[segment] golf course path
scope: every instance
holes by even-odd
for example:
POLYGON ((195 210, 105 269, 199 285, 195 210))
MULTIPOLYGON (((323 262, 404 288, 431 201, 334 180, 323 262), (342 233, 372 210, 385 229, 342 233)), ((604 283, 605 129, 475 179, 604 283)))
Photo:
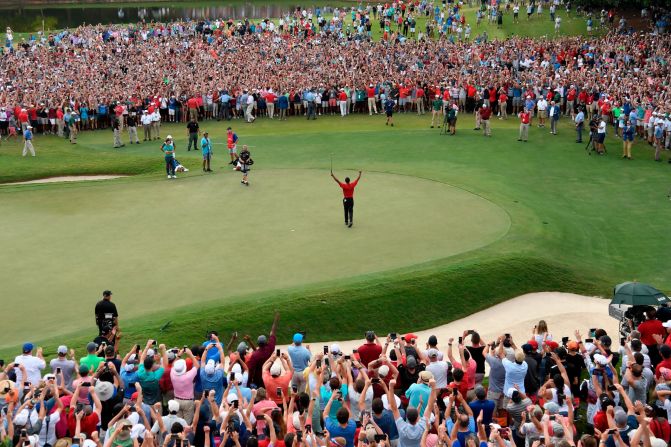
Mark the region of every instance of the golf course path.
MULTIPOLYGON (((564 335, 574 339, 574 330, 579 330, 584 340, 589 329, 595 327, 604 329, 612 336, 614 346, 619 344, 618 321, 608 316, 608 305, 610 300, 567 293, 555 292, 543 292, 526 294, 509 300, 459 320, 427 330, 413 331, 419 338, 420 347, 422 347, 430 335, 437 335, 440 350, 447 350, 447 342, 450 337, 458 338, 466 330, 472 329, 477 331, 486 343, 505 333, 510 333, 518 346, 530 339, 533 327, 542 319, 546 321, 550 332, 558 343, 564 335)), ((346 355, 363 343, 364 333, 359 340, 312 342, 310 334, 306 334, 313 352, 320 352, 322 345, 337 343, 346 355)), ((383 343, 382 333, 378 335, 383 343)))
POLYGON ((76 176, 63 176, 51 177, 27 181, 7 183, 4 185, 38 184, 49 183, 71 182, 86 181, 91 181, 108 180, 120 178, 128 176, 125 175, 80 175, 76 176))

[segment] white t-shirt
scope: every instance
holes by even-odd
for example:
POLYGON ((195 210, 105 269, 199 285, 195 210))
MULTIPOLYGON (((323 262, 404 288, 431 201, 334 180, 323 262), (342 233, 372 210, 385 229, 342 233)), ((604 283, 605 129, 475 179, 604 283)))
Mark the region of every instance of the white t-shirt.
MULTIPOLYGON (((20 355, 15 358, 14 362, 23 365, 26 371, 28 381, 35 386, 39 385, 39 383, 42 377, 41 371, 45 368, 46 364, 44 360, 31 355, 20 355)), ((21 370, 19 368, 15 368, 17 383, 20 383, 23 379, 21 370)))
MULTIPOLYGON (((351 418, 355 420, 359 420, 360 416, 359 401, 361 394, 356 391, 354 387, 350 384, 348 388, 348 396, 350 400, 350 406, 351 418)), ((366 392, 364 401, 365 409, 370 412, 372 405, 372 401, 374 397, 373 387, 369 386, 366 392)))
POLYGON ((601 121, 599 124, 597 132, 600 134, 604 134, 606 131, 606 125, 605 121, 601 121))
POLYGON ((39 435, 40 442, 38 443, 42 446, 48 443, 52 446, 54 446, 57 440, 56 433, 56 426, 60 420, 60 409, 58 409, 51 414, 46 416, 43 422, 39 435), (47 426, 48 424, 48 434, 47 431, 47 426), (49 422, 47 423, 47 418, 49 422))
POLYGON ((430 371, 433 375, 436 383, 436 388, 440 389, 447 387, 447 377, 448 363, 445 361, 437 361, 435 362, 430 362, 426 367, 426 371, 430 371))

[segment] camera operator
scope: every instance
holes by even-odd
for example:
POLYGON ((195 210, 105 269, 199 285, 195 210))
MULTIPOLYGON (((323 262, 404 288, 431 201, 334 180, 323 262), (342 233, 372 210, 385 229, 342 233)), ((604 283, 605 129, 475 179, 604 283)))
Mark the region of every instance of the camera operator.
POLYGON ((112 296, 112 292, 106 289, 103 293, 103 298, 95 305, 95 316, 96 324, 98 327, 100 336, 111 333, 114 328, 118 331, 118 315, 116 306, 111 300, 112 296))

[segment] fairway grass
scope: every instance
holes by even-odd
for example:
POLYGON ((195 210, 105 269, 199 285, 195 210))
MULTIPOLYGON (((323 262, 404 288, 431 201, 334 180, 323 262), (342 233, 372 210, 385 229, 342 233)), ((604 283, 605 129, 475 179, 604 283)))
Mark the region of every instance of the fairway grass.
POLYGON ((54 137, 37 137, 37 158, 21 158, 18 141, 0 146, 1 182, 74 174, 130 174, 129 178, 81 184, 0 186, 0 205, 3 215, 2 305, 15 309, 23 300, 32 302, 30 330, 17 335, 3 331, 0 354, 5 356, 25 337, 44 345, 51 353, 60 340, 54 335, 72 331, 71 341, 76 347, 93 338, 93 304, 103 289, 112 289, 119 304, 126 345, 141 337, 156 337, 170 343, 199 341, 206 329, 235 330, 255 335, 267 330, 275 308, 283 312, 280 336, 300 328, 332 340, 358 337, 368 328, 400 331, 446 323, 495 303, 528 292, 552 290, 607 296, 615 283, 634 279, 670 290, 667 232, 670 165, 653 162, 650 146, 636 142, 633 162, 620 159, 620 142, 609 135, 607 157, 590 156, 575 142, 568 119, 561 119, 558 136, 533 127, 528 144, 517 143, 517 120, 494 121, 491 139, 473 130, 473 117, 459 116, 457 136, 445 136, 429 126, 429 116, 395 115, 396 128, 388 128, 381 116, 322 117, 313 122, 291 117, 287 122, 260 120, 253 124, 204 122, 214 142, 224 142, 225 128, 231 124, 256 161, 248 189, 225 163, 226 156, 215 145, 214 174, 206 178, 199 170, 200 154, 186 151, 183 125, 164 126, 162 133, 177 136, 177 158, 193 171, 169 182, 164 177, 162 156, 155 142, 113 150, 111 130, 83 133, 76 147, 54 137), (355 229, 343 228, 339 190, 328 176, 331 152, 338 177, 364 170, 355 208, 355 229), (471 237, 465 227, 482 242, 455 248, 452 243, 471 237), (265 213, 289 216, 287 221, 262 220, 265 213), (462 203, 451 192, 461 190, 470 199, 462 203), (269 258, 249 266, 257 251, 269 258), (260 268, 267 268, 269 279, 254 276, 260 268), (26 295, 31 288, 39 288, 44 296, 26 295), (488 202, 475 212, 475 222, 467 211, 488 202), (374 318, 350 318, 351 313, 374 318), (79 318, 67 316, 75 308, 79 318), (505 220, 495 219, 505 209, 505 220))

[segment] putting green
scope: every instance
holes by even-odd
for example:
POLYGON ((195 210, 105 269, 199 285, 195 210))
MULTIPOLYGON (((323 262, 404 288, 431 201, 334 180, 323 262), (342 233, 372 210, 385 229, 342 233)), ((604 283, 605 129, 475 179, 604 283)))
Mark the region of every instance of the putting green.
POLYGON ((134 316, 204 301, 234 298, 248 293, 331 280, 397 268, 454 255, 493 243, 507 232, 511 223, 505 210, 480 197, 443 183, 407 176, 366 172, 357 190, 353 229, 344 227, 340 191, 325 171, 309 170, 253 170, 250 187, 241 186, 239 173, 220 172, 207 176, 194 174, 184 175, 177 180, 127 179, 81 184, 16 186, 0 188, 0 211, 4 223, 0 241, 4 254, 0 267, 0 283, 4 285, 0 303, 9 309, 24 301, 40 312, 30 312, 31 326, 18 319, 5 318, 1 345, 9 345, 36 336, 34 328, 42 328, 41 338, 93 326, 93 306, 103 289, 112 288, 117 305, 124 317, 134 316))

